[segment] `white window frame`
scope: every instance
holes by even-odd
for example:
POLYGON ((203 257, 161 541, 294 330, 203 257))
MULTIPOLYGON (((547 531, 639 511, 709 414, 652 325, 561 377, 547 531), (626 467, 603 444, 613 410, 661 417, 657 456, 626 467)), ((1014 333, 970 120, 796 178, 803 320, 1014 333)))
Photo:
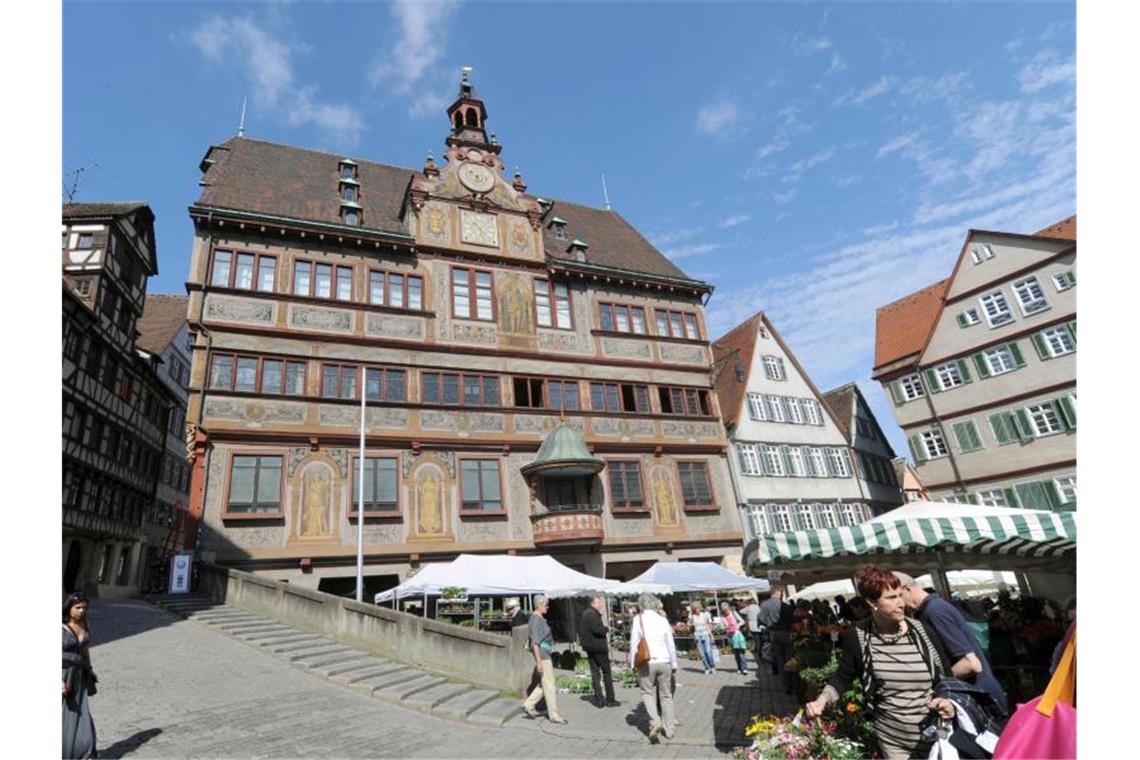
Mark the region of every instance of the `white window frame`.
POLYGON ((1003 344, 983 351, 983 357, 990 375, 999 375, 1017 369, 1012 352, 1008 344, 1003 344))
POLYGON ((820 426, 821 422, 820 410, 817 402, 813 399, 803 399, 800 404, 804 407, 805 418, 808 424, 820 426))
POLYGON ((979 297, 979 303, 985 316, 987 324, 990 328, 998 327, 1014 321, 1014 316, 1004 292, 1000 289, 979 297), (993 309, 991 314, 991 305, 993 309))
POLYGON ((1025 408, 1036 437, 1041 437, 1063 432, 1064 427, 1053 404, 1047 401, 1025 408))
POLYGON ((1006 497, 1003 489, 980 490, 975 494, 979 504, 983 506, 998 507, 1005 507, 1012 506, 1007 503, 1006 497))
POLYGON ((848 526, 857 526, 862 520, 861 510, 857 511, 857 505, 852 503, 844 503, 840 505, 840 524, 848 526))
POLYGON ((1075 286, 1075 282, 1071 278, 1069 272, 1063 272, 1052 275, 1052 280, 1055 287, 1058 292, 1062 292, 1075 286))
POLYGON ((817 520, 822 528, 836 528, 839 524, 835 511, 831 504, 820 503, 814 505, 817 517, 817 520))
POLYGON ((934 459, 948 456, 948 449, 943 436, 940 430, 936 428, 932 428, 920 434, 920 440, 923 446, 927 459, 934 459))
POLYGON ((967 505, 975 503, 969 494, 949 494, 942 497, 941 500, 950 503, 967 505))
POLYGON ((762 394, 749 392, 747 396, 750 418, 756 421, 767 421, 768 417, 766 408, 762 394))
POLYGON ((851 470, 849 462, 844 449, 831 447, 827 449, 827 456, 837 474, 835 477, 841 477, 846 478, 851 476, 851 470))
POLYGON ((783 477, 787 475, 781 451, 778 446, 768 445, 762 445, 764 458, 764 468, 765 474, 769 474, 776 477, 783 477), (769 467, 770 463, 775 466, 769 467))
POLYGON ((781 358, 773 355, 763 355, 763 361, 765 370, 765 374, 768 379, 780 381, 786 380, 786 374, 783 362, 781 358))
POLYGON ((813 447, 809 449, 812 462, 816 473, 815 477, 828 477, 828 471, 825 454, 821 448, 813 447))
POLYGON ((768 516, 766 511, 763 505, 748 504, 746 511, 750 524, 756 537, 768 534, 772 532, 768 516))
POLYGON ((804 424, 804 419, 803 412, 801 408, 801 400, 793 397, 789 397, 786 399, 790 415, 790 421, 795 424, 804 424))
POLYGON ((926 396, 925 388, 921 377, 917 372, 899 379, 899 386, 906 401, 911 401, 926 396))
POLYGON ((788 460, 791 470, 789 475, 793 477, 805 477, 807 474, 805 461, 804 461, 801 448, 797 446, 789 446, 787 449, 788 460))
POLYGON ((1024 317, 1049 309, 1049 303, 1045 296, 1044 290, 1034 274, 1013 282, 1012 288, 1024 317))
POLYGON ((795 530, 795 526, 790 506, 786 504, 772 504, 768 506, 769 522, 773 533, 789 532, 795 530))
POLYGON ((766 402, 768 406, 769 415, 768 420, 781 423, 787 422, 786 417, 785 410, 780 397, 770 395, 766 397, 766 402))
POLYGON ((976 308, 970 308, 961 312, 967 325, 972 326, 981 323, 981 318, 976 308))
POLYGON ((934 374, 938 381, 941 390, 945 391, 963 385, 964 381, 957 361, 952 361, 934 367, 934 374))
POLYGON ((1063 504, 1070 504, 1076 502, 1077 498, 1077 479, 1076 475, 1059 478, 1055 478, 1054 482, 1058 496, 1063 504))
POLYGON ((1075 344, 1072 339, 1072 335, 1068 327, 1062 324, 1039 332, 1051 358, 1055 358, 1075 352, 1076 348, 1075 344), (1068 349, 1066 350, 1057 350, 1057 345, 1053 342, 1055 337, 1061 349, 1068 349))
POLYGON ((738 456, 738 462, 741 466, 742 474, 750 476, 764 476, 763 465, 755 444, 749 443, 737 443, 738 451, 744 455, 743 457, 738 456), (741 460, 747 460, 746 464, 741 460))
POLYGON ((794 511, 798 529, 805 530, 814 530, 817 526, 813 506, 810 504, 797 504, 794 511))

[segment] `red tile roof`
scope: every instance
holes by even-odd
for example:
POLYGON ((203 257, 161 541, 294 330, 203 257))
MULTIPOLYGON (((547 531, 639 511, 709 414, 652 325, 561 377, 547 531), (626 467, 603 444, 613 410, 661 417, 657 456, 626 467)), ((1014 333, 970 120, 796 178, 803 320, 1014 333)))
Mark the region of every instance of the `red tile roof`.
POLYGON ((874 368, 877 369, 922 350, 930 331, 941 311, 942 301, 950 282, 948 278, 877 309, 874 368))
POLYGON ((763 312, 758 312, 711 344, 716 372, 715 387, 722 417, 725 425, 730 428, 736 425, 741 415, 759 327, 763 318, 763 312), (738 362, 744 368, 738 377, 737 369, 738 362))
POLYGON ((1052 238, 1076 242, 1076 231, 1077 217, 1075 215, 1047 227, 1034 233, 1035 236, 1052 238))
POLYGON ((179 329, 187 322, 188 296, 180 295, 147 294, 143 314, 136 324, 139 335, 135 343, 136 347, 156 355, 161 354, 177 334, 179 329))

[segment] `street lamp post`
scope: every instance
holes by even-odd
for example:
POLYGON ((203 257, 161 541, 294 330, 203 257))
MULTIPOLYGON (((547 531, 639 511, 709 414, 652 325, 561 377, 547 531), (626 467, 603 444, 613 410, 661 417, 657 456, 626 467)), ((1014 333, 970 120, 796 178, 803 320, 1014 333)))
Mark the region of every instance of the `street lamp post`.
POLYGON ((363 602, 363 532, 365 507, 364 498, 365 442, 366 392, 366 368, 362 367, 361 371, 360 396, 361 394, 360 417, 359 461, 358 480, 358 506, 357 515, 358 525, 357 548, 357 568, 356 601, 363 602))

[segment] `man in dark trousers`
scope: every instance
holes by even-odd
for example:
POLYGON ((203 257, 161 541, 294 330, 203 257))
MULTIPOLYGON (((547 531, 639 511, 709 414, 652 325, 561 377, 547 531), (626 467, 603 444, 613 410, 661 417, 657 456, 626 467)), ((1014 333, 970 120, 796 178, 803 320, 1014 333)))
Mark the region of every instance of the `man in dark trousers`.
POLYGON ((784 604, 783 597, 786 589, 781 585, 772 585, 770 598, 760 605, 759 622, 768 629, 773 653, 772 674, 780 676, 786 691, 791 688, 784 671, 784 665, 792 655, 793 634, 791 628, 794 618, 794 610, 791 604, 784 604))
POLYGON ((593 704, 598 708, 621 705, 615 698, 609 652, 608 629, 603 623, 602 617, 605 601, 603 596, 595 595, 590 598, 589 605, 582 615, 579 624, 579 639, 589 661, 594 692, 593 704), (603 699, 602 682, 600 675, 604 677, 605 694, 603 699))

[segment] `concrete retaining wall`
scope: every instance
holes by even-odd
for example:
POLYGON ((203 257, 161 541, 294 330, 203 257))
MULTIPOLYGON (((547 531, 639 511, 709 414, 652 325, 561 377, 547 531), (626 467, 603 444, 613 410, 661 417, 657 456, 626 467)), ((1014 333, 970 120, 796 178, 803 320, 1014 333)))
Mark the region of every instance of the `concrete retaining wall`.
POLYGON ((520 693, 529 685, 534 660, 526 651, 527 629, 519 626, 508 636, 478 631, 268 579, 245 572, 202 563, 198 589, 214 600, 257 613, 302 630, 329 635, 346 644, 383 657, 421 667, 453 679, 500 690, 520 693))

